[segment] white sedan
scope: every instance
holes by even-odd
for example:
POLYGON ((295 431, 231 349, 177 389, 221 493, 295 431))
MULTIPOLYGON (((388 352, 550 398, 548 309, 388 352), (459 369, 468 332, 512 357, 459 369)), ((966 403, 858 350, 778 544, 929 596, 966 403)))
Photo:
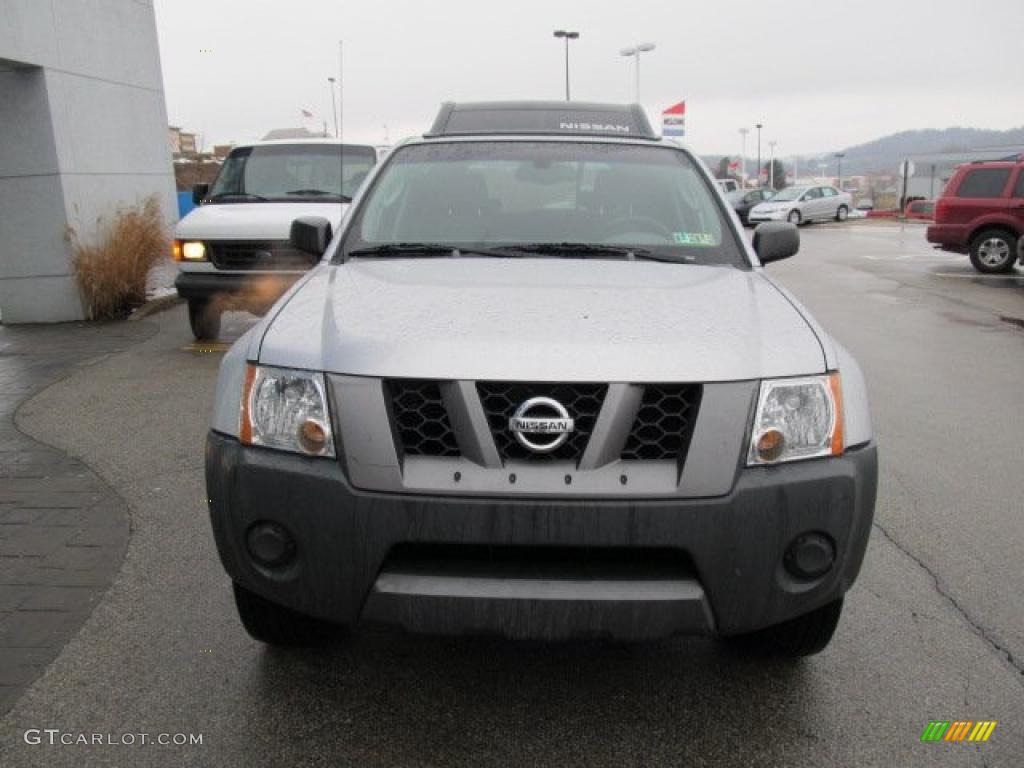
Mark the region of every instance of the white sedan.
POLYGON ((811 221, 830 220, 845 221, 848 217, 853 204, 849 193, 841 192, 831 186, 798 186, 785 188, 774 195, 771 200, 753 207, 747 217, 752 224, 768 221, 787 221, 796 225, 811 221))

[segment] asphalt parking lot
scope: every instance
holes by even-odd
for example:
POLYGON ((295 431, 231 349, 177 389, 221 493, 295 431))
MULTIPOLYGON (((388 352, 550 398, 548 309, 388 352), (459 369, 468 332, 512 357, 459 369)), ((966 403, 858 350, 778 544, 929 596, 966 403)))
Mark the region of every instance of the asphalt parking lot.
MULTIPOLYGON (((1021 395, 1024 378, 1024 270, 1009 276, 979 277, 963 257, 936 253, 924 243, 921 227, 855 222, 804 227, 801 254, 770 269, 861 362, 868 380, 882 464, 876 522, 861 578, 850 594, 836 638, 823 654, 796 664, 740 657, 703 638, 681 638, 650 645, 512 643, 488 639, 437 639, 366 630, 332 649, 286 652, 262 648, 241 629, 210 534, 202 476, 203 446, 221 346, 193 345, 182 306, 141 320, 153 328, 127 349, 80 370, 21 405, 18 427, 90 466, 129 506, 132 533, 119 575, 80 632, 0 721, 0 764, 7 766, 116 765, 444 765, 1019 766, 1024 750, 1024 475, 1021 462, 1021 395), (26 729, 56 729, 75 734, 202 734, 201 746, 26 744, 26 729), (998 720, 990 742, 922 744, 918 739, 930 720, 998 720)), ((254 321, 248 314, 227 316, 224 337, 237 337, 254 321)))

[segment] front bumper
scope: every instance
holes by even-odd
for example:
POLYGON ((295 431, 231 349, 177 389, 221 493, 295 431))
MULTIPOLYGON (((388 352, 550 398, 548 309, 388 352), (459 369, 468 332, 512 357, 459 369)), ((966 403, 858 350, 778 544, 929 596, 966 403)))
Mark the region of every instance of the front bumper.
POLYGON ((242 305, 255 304, 268 306, 287 291, 290 286, 305 274, 305 272, 234 272, 213 270, 198 272, 180 271, 174 282, 178 295, 187 300, 210 300, 214 298, 230 297, 242 305))
POLYGON ((742 633, 782 622, 837 599, 851 586, 861 566, 872 523, 877 481, 877 455, 871 444, 837 458, 742 470, 732 493, 718 498, 627 501, 440 497, 362 492, 350 486, 339 463, 244 446, 228 437, 212 432, 207 439, 206 470, 210 514, 219 555, 229 576, 248 589, 299 612, 345 624, 381 622, 430 633, 492 633, 512 637, 559 638, 594 635, 640 640, 680 633, 742 633), (585 552, 624 551, 643 557, 656 550, 678 552, 693 570, 650 579, 631 572, 573 574, 566 578, 537 578, 484 571, 459 571, 456 566, 430 571, 393 564, 394 552, 415 545, 585 552), (795 537, 810 531, 825 533, 835 544, 835 565, 816 581, 796 581, 783 566, 784 551, 795 537), (254 562, 247 551, 246 532, 260 520, 283 524, 296 540, 296 557, 288 566, 270 571, 254 562))
POLYGON ((926 230, 926 238, 927 242, 935 244, 946 250, 962 253, 967 252, 966 232, 965 228, 959 225, 937 224, 930 224, 926 230))
POLYGON ((780 221, 785 221, 788 215, 789 211, 785 210, 777 210, 779 211, 763 212, 757 212, 751 211, 748 215, 748 220, 751 222, 780 221))

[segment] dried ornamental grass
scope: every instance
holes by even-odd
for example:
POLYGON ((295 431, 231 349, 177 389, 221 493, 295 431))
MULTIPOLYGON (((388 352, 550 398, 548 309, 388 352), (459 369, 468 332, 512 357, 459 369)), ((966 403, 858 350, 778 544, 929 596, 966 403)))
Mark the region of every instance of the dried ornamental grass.
POLYGON ((169 251, 169 236, 157 197, 151 195, 139 204, 120 207, 108 224, 101 216, 97 221, 95 242, 85 243, 74 228, 69 226, 68 235, 72 249, 72 263, 89 319, 111 319, 125 316, 134 308, 144 303, 147 278, 150 268, 166 258, 169 251))

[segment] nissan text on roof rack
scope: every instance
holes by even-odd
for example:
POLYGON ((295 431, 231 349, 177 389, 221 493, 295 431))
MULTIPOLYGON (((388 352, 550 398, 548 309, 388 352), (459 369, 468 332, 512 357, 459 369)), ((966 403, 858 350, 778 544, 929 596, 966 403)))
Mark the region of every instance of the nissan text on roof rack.
POLYGON ((218 553, 232 581, 240 618, 252 637, 276 645, 322 642, 357 624, 380 623, 419 633, 482 633, 514 638, 606 637, 632 641, 701 632, 790 655, 815 654, 828 644, 865 554, 876 496, 877 461, 864 380, 856 363, 763 268, 798 251, 798 229, 785 221, 762 224, 749 244, 702 163, 684 147, 655 135, 640 108, 590 103, 445 104, 428 134, 399 144, 373 171, 333 238, 330 221, 306 217, 292 225, 291 245, 321 260, 227 353, 221 365, 205 460, 209 506, 218 553))
POLYGON ((306 214, 324 218, 336 229, 350 200, 377 160, 374 147, 344 144, 332 139, 265 141, 236 147, 228 155, 213 185, 199 184, 192 191, 197 207, 182 219, 176 227, 173 255, 180 269, 175 285, 180 296, 187 300, 191 326, 196 339, 213 339, 219 334, 221 311, 228 307, 264 312, 291 284, 317 261, 309 254, 289 246, 291 221, 306 214))

